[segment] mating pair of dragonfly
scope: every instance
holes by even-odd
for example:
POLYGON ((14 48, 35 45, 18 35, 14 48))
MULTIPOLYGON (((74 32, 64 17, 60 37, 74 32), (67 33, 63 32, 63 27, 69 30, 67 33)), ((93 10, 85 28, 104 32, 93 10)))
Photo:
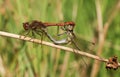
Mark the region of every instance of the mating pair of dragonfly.
POLYGON ((73 45, 74 45, 75 48, 79 50, 86 51, 90 49, 88 48, 90 44, 93 45, 94 45, 94 43, 83 39, 82 38, 78 38, 74 33, 73 31, 75 26, 75 23, 71 21, 69 22, 54 23, 49 23, 45 22, 45 23, 40 21, 34 20, 31 22, 27 22, 23 23, 23 28, 24 26, 25 31, 28 31, 27 34, 31 33, 29 32, 32 31, 32 34, 36 33, 37 34, 41 36, 42 36, 42 34, 46 35, 53 43, 59 45, 71 43, 73 45), (61 29, 65 32, 63 33, 67 35, 68 36, 64 39, 58 40, 56 40, 48 33, 47 28, 47 27, 51 27, 49 26, 57 26, 61 27, 61 29))
MULTIPOLYGON (((30 23, 31 22, 27 22, 23 23, 23 28, 24 26, 25 31, 29 31, 26 33, 29 34, 31 30, 33 35, 35 33, 41 36, 43 35, 41 34, 45 34, 53 43, 58 45, 72 43, 70 44, 74 45, 75 48, 79 50, 85 51, 92 50, 88 48, 90 47, 88 46, 93 45, 96 43, 88 41, 78 37, 78 35, 77 37, 73 31, 75 26, 75 23, 73 22, 69 22, 55 23, 48 23, 46 22, 44 23, 40 21, 34 20, 30 23), (47 27, 51 27, 49 26, 60 26, 61 28, 67 36, 67 38, 60 40, 56 40, 48 33, 47 28, 47 27)), ((118 69, 119 65, 118 64, 117 57, 114 56, 114 57, 109 58, 107 63, 106 64, 106 68, 109 69, 114 69, 114 70, 118 69)))

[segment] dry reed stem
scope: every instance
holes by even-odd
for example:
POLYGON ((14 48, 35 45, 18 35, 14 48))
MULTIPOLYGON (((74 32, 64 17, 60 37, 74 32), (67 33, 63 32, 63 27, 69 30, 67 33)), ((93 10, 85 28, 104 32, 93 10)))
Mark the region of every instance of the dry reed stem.
MULTIPOLYGON (((98 49, 96 53, 98 55, 100 55, 102 52, 103 47, 104 43, 104 38, 103 29, 103 25, 102 12, 101 11, 100 0, 96 0, 95 2, 97 3, 95 3, 96 5, 97 19, 98 23, 98 28, 99 38, 98 49)), ((91 76, 89 77, 96 77, 97 74, 99 69, 100 62, 99 61, 95 61, 92 68, 91 76)))
POLYGON ((0 73, 2 77, 6 76, 5 75, 5 71, 6 72, 5 68, 3 64, 3 61, 1 55, 0 56, 0 73))
POLYGON ((41 44, 55 48, 62 49, 62 50, 66 50, 67 52, 71 52, 79 54, 83 56, 84 56, 98 60, 103 62, 107 62, 108 60, 95 55, 81 51, 71 48, 58 45, 56 45, 52 43, 47 42, 36 39, 35 39, 28 37, 19 35, 6 32, 0 31, 0 35, 2 36, 9 37, 13 38, 27 41, 36 43, 41 44), (74 51, 73 52, 73 50, 74 50, 74 51))
MULTIPOLYGON (((89 58, 90 58, 103 62, 108 62, 108 59, 105 59, 95 55, 85 52, 81 51, 71 48, 63 46, 52 44, 54 43, 48 43, 50 42, 43 41, 36 39, 35 39, 28 37, 15 34, 6 32, 0 31, 0 35, 2 36, 9 37, 21 40, 32 42, 36 43, 41 44, 55 48, 65 50, 65 52, 72 52, 80 55, 85 56, 89 58)), ((119 65, 120 67, 120 63, 118 63, 119 65)))

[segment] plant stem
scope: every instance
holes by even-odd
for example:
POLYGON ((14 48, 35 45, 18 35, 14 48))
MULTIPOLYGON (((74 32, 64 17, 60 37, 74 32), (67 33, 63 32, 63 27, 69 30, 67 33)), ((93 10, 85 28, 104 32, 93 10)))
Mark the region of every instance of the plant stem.
MULTIPOLYGON (((36 43, 41 44, 55 48, 61 49, 66 51, 67 52, 73 52, 78 54, 84 56, 97 60, 101 61, 102 62, 107 62, 108 60, 109 59, 105 59, 95 55, 85 52, 81 51, 71 48, 58 45, 55 45, 55 44, 44 41, 38 40, 39 39, 35 39, 28 37, 19 35, 6 32, 0 31, 0 35, 2 36, 9 37, 13 38, 27 41, 36 43)), ((120 62, 119 65, 120 67, 120 62)))

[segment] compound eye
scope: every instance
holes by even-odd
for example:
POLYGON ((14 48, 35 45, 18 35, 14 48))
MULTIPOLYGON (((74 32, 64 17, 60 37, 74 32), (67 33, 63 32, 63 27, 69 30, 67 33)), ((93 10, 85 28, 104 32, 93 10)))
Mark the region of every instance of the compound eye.
POLYGON ((70 25, 68 25, 68 30, 73 30, 74 26, 70 25))
POLYGON ((28 30, 29 28, 29 23, 27 22, 22 24, 24 25, 23 26, 25 30, 28 30))
POLYGON ((69 31, 73 31, 74 27, 75 26, 70 25, 66 25, 65 28, 65 29, 69 31))
POLYGON ((75 28, 71 25, 65 25, 64 28, 64 30, 69 31, 73 31, 73 28, 75 28))

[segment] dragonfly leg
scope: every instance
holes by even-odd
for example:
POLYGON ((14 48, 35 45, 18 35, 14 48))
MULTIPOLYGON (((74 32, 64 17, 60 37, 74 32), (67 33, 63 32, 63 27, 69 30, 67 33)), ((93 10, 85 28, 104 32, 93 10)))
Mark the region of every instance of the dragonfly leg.
POLYGON ((37 30, 36 33, 41 36, 41 42, 43 40, 44 36, 44 32, 43 32, 39 30, 37 30))
POLYGON ((35 39, 35 35, 33 30, 32 33, 32 38, 30 38, 31 41, 34 37, 35 39))
MULTIPOLYGON (((24 32, 24 33, 23 35, 25 39, 27 36, 30 32, 30 30, 26 30, 28 31, 24 32)), ((21 36, 20 37, 21 39, 21 36)))
POLYGON ((65 32, 63 33, 57 35, 60 36, 67 33, 68 32, 65 32))

